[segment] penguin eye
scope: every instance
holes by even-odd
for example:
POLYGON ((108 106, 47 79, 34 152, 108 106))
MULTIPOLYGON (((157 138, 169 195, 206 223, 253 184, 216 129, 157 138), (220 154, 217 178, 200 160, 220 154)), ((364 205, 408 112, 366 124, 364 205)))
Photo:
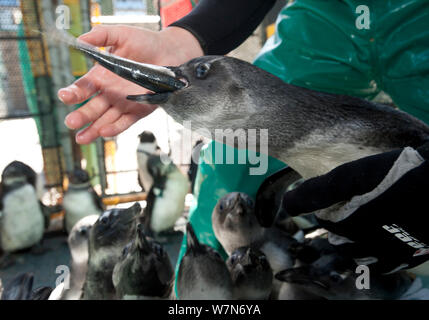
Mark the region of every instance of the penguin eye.
POLYGON ((342 282, 344 279, 339 273, 335 271, 331 271, 329 276, 330 276, 331 281, 333 281, 333 282, 338 284, 342 282))
POLYGON ((222 211, 225 209, 225 206, 223 202, 220 202, 219 206, 219 210, 222 211))
POLYGON ((210 64, 206 63, 201 63, 197 65, 195 69, 195 75, 198 79, 202 79, 206 78, 210 69, 210 64))
POLYGON ((80 235, 85 236, 87 233, 88 229, 84 227, 81 227, 78 231, 80 235))
POLYGON ((253 202, 249 197, 247 200, 247 204, 249 207, 253 207, 253 202))

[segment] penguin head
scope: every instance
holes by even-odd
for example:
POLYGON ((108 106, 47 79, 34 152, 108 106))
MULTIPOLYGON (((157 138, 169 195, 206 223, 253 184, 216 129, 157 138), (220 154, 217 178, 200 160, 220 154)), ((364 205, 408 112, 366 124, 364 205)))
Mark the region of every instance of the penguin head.
POLYGON ((139 135, 138 136, 141 144, 142 143, 156 143, 156 139, 153 133, 149 131, 145 130, 139 135))
POLYGON ((213 224, 218 225, 227 230, 242 230, 246 232, 258 231, 261 228, 257 221, 254 210, 255 206, 253 199, 245 193, 237 192, 232 192, 221 198, 216 205, 212 214, 212 220, 213 224))
POLYGON ((2 184, 5 186, 18 185, 22 185, 28 183, 35 187, 36 179, 37 175, 33 169, 24 163, 19 161, 13 161, 6 166, 3 171, 1 176, 2 180, 2 184))
POLYGON ((141 211, 141 206, 137 201, 134 205, 126 209, 112 209, 106 211, 99 217, 90 231, 90 246, 95 250, 103 247, 116 246, 121 246, 121 250, 124 244, 130 241, 135 232, 135 226, 141 211))
POLYGON ((88 241, 91 229, 97 220, 99 216, 97 215, 89 215, 79 220, 72 228, 68 237, 68 243, 71 254, 74 262, 78 263, 87 261, 88 257, 88 241))
POLYGON ((232 280, 235 288, 235 294, 237 299, 266 299, 272 291, 273 273, 268 261, 264 253, 256 249, 249 247, 240 247, 233 252, 229 257, 226 263, 231 275, 232 280))
POLYGON ((178 67, 167 67, 173 72, 175 77, 184 83, 183 87, 167 92, 156 92, 143 95, 128 96, 127 99, 147 104, 157 104, 164 108, 176 121, 181 122, 192 119, 192 127, 210 128, 246 128, 253 124, 248 124, 250 113, 259 113, 258 108, 254 107, 253 99, 263 100, 268 95, 274 95, 275 89, 281 85, 281 80, 258 68, 244 61, 230 57, 220 56, 204 56, 193 59, 178 67))
POLYGON ((79 168, 75 168, 69 175, 69 178, 70 184, 74 184, 75 185, 87 183, 90 180, 89 175, 87 171, 79 168))

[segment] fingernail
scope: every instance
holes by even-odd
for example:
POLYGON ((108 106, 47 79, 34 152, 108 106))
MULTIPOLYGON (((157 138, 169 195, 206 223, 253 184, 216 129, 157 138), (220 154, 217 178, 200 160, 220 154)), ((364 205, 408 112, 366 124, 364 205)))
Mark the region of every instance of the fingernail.
POLYGON ((85 135, 85 134, 78 132, 76 135, 76 142, 80 144, 81 143, 84 141, 85 135))
POLYGON ((76 122, 71 115, 72 114, 68 114, 65 118, 64 120, 64 124, 69 128, 71 129, 75 129, 76 127, 76 122))
POLYGON ((67 88, 63 88, 59 90, 57 95, 60 100, 64 103, 65 101, 69 100, 74 97, 74 93, 71 89, 67 88), (68 95, 68 99, 67 97, 68 95))

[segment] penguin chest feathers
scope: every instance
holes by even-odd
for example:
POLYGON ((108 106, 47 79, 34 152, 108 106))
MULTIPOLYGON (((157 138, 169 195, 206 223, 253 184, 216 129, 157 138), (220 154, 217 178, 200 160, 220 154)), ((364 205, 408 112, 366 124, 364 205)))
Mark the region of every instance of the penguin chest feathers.
POLYGON ((186 177, 178 170, 169 174, 165 183, 165 186, 159 196, 156 196, 154 206, 151 215, 151 220, 150 224, 153 231, 158 232, 172 228, 177 220, 183 213, 185 202, 185 198, 189 188, 189 183, 186 177))
POLYGON ((44 219, 35 190, 29 183, 19 188, 14 190, 4 196, 3 201, 3 213, 0 224, 0 235, 2 250, 10 252, 22 249, 28 248, 36 244, 42 239, 44 230, 44 219))
POLYGON ((313 144, 314 138, 310 136, 306 140, 294 143, 294 146, 288 149, 285 161, 305 179, 325 174, 340 165, 352 161, 386 151, 382 149, 368 146, 343 142, 335 143, 330 143, 322 141, 313 144))
POLYGON ((65 210, 66 214, 66 229, 70 232, 72 228, 80 219, 93 214, 99 215, 103 212, 96 206, 93 196, 86 188, 81 190, 70 190, 65 194, 63 202, 63 206, 65 210))

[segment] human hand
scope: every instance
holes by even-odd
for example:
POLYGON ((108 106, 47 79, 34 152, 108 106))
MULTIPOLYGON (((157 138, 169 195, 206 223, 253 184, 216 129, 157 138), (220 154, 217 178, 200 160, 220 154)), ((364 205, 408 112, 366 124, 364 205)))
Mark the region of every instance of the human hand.
MULTIPOLYGON (((107 137, 115 136, 128 128, 137 121, 151 113, 156 108, 152 105, 144 105, 126 99, 126 95, 140 94, 145 93, 147 90, 133 83, 123 79, 97 64, 89 72, 69 86, 58 91, 58 97, 66 104, 78 104, 94 96, 91 100, 77 110, 70 113, 65 120, 65 125, 71 129, 79 129, 87 124, 91 124, 76 134, 76 142, 80 144, 88 144, 100 136, 107 137)), ((87 33, 79 37, 79 40, 89 43, 98 47, 109 47, 111 53, 128 59, 152 64, 172 66, 179 65, 193 58, 203 55, 203 52, 198 42, 192 34, 185 30, 177 27, 171 27, 159 32, 154 32, 140 28, 125 26, 97 26, 87 33)))

